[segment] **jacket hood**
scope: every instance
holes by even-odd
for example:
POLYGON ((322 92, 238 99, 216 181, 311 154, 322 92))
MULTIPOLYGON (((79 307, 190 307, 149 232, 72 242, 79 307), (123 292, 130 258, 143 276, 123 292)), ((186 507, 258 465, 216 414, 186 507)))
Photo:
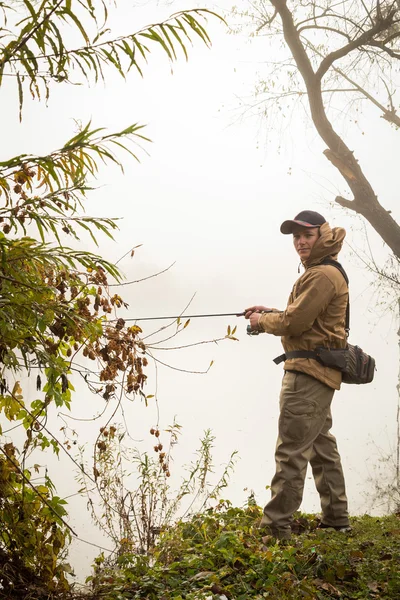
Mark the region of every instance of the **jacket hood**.
POLYGON ((326 222, 320 226, 320 236, 314 245, 310 254, 307 260, 302 261, 304 266, 306 269, 320 263, 324 258, 329 257, 336 259, 342 247, 346 232, 344 228, 331 228, 329 224, 326 222))

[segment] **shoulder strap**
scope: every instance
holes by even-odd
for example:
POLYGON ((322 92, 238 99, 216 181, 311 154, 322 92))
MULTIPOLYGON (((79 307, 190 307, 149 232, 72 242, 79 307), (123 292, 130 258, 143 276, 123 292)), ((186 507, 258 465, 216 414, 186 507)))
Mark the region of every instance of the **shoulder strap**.
MULTIPOLYGON (((348 286, 349 284, 349 279, 342 265, 337 261, 330 258, 326 258, 318 264, 322 264, 329 265, 333 266, 339 270, 344 278, 348 286)), ((348 336, 350 329, 350 300, 348 299, 346 310, 346 321, 345 328, 348 336)))

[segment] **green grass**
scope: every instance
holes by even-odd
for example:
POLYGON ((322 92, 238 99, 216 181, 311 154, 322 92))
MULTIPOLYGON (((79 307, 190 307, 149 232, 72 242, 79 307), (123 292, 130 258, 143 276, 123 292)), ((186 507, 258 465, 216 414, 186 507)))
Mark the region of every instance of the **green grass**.
POLYGON ((95 585, 94 597, 109 599, 185 600, 219 599, 223 594, 230 600, 262 599, 285 600, 323 600, 332 598, 353 599, 400 599, 400 517, 395 515, 378 518, 367 516, 351 518, 352 532, 346 534, 317 529, 318 520, 312 515, 299 515, 294 524, 300 533, 293 535, 290 542, 275 542, 265 545, 256 525, 261 515, 261 509, 253 504, 241 510, 223 502, 218 509, 207 511, 185 522, 181 522, 163 533, 152 556, 126 555, 119 557, 116 567, 99 570, 93 581, 95 585))

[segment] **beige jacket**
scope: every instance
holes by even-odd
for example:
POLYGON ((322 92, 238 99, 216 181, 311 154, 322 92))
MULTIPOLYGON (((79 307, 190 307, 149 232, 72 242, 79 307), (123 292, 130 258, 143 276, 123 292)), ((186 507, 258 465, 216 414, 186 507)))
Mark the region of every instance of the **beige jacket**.
MULTIPOLYGON (((320 227, 320 237, 313 247, 310 256, 303 264, 305 271, 294 285, 285 311, 262 314, 258 324, 264 332, 280 336, 285 352, 296 350, 314 350, 318 345, 333 348, 344 348, 346 344, 345 320, 348 297, 348 287, 341 272, 335 266, 318 264, 326 257, 336 259, 341 249, 346 233, 342 228, 331 229, 327 222, 320 227)), ((285 360, 284 369, 304 372, 334 389, 340 389, 341 381, 341 372, 324 366, 313 359, 297 359, 285 360)))

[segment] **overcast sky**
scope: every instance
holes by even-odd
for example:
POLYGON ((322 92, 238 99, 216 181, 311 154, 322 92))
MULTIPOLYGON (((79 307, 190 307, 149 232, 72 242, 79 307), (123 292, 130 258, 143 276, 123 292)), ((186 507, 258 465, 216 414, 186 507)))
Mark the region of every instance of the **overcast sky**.
MULTIPOLYGON (((75 119, 116 131, 133 122, 143 123, 153 143, 145 145, 140 165, 127 157, 124 177, 116 168, 101 169, 97 190, 89 195, 87 206, 89 215, 122 217, 115 244, 102 238, 100 250, 109 260, 117 260, 135 245, 143 244, 133 257, 119 263, 129 281, 153 274, 176 262, 167 273, 137 285, 122 288, 121 294, 130 305, 126 317, 179 314, 194 294, 188 314, 241 311, 253 302, 284 309, 293 282, 298 276, 298 261, 289 237, 279 234, 280 223, 305 208, 322 212, 333 226, 344 226, 348 231, 347 242, 359 252, 366 248, 362 222, 332 204, 336 193, 346 192, 340 177, 322 155, 323 145, 307 122, 304 110, 289 111, 285 118, 265 124, 244 114, 243 107, 249 104, 268 49, 264 39, 249 44, 247 37, 228 35, 224 26, 209 22, 214 45, 210 51, 197 43, 190 51, 188 64, 182 59, 171 68, 163 54, 155 53, 144 70, 144 80, 132 72, 125 83, 111 72, 106 86, 53 88, 48 105, 27 101, 22 125, 18 124, 16 88, 6 87, 0 120, 3 133, 2 158, 23 152, 44 153, 60 146, 76 132, 75 119)), ((165 368, 158 369, 158 388, 161 429, 170 424, 175 416, 183 428, 173 467, 172 485, 177 485, 183 466, 191 460, 203 431, 211 427, 216 437, 215 457, 216 473, 220 472, 232 451, 238 449, 240 459, 225 496, 242 505, 251 489, 262 506, 270 497, 265 488, 273 476, 278 413, 278 397, 283 370, 271 361, 281 352, 280 339, 266 336, 247 337, 243 320, 232 318, 194 320, 178 339, 183 344, 224 336, 228 324, 237 325, 239 342, 226 341, 177 352, 159 352, 159 359, 187 370, 205 370, 213 359, 215 363, 207 375, 189 375, 165 368)), ((379 464, 379 456, 395 444, 398 358, 395 314, 374 305, 380 299, 371 287, 371 277, 346 244, 340 258, 350 276, 352 304, 351 340, 378 358, 375 382, 367 386, 344 386, 333 401, 334 429, 343 461, 352 515, 372 510, 364 494, 372 491, 368 479, 379 464)), ((381 202, 399 219, 398 190, 393 175, 398 167, 398 135, 369 107, 356 125, 350 123, 346 130, 347 139, 377 191, 381 202), (372 152, 378 145, 388 152, 372 152)), ((138 8, 127 5, 112 19, 117 34, 133 31, 182 7, 194 6, 189 2, 176 2, 170 7, 149 2, 138 8)), ((140 449, 152 451, 152 437, 147 433, 158 417, 154 404, 146 408, 137 400, 125 408, 131 436, 142 441, 140 449)), ((70 500, 70 524, 86 539, 108 546, 106 541, 91 524, 84 500, 75 497, 70 500)), ((78 491, 72 464, 62 458, 54 471, 55 460, 42 456, 40 464, 49 463, 60 495, 66 496, 78 491)), ((72 415, 89 419, 104 407, 78 383, 72 415)), ((86 574, 97 549, 73 541, 70 554, 79 579, 86 574)), ((81 442, 94 440, 102 420, 92 423, 72 422, 81 442)), ((302 510, 319 511, 318 501, 309 472, 302 510)), ((387 256, 378 237, 367 227, 374 255, 381 262, 387 256)), ((146 393, 155 393, 155 376, 149 378, 146 393)), ((146 335, 157 327, 153 324, 145 325, 146 335)), ((32 386, 30 401, 37 396, 32 386)))

